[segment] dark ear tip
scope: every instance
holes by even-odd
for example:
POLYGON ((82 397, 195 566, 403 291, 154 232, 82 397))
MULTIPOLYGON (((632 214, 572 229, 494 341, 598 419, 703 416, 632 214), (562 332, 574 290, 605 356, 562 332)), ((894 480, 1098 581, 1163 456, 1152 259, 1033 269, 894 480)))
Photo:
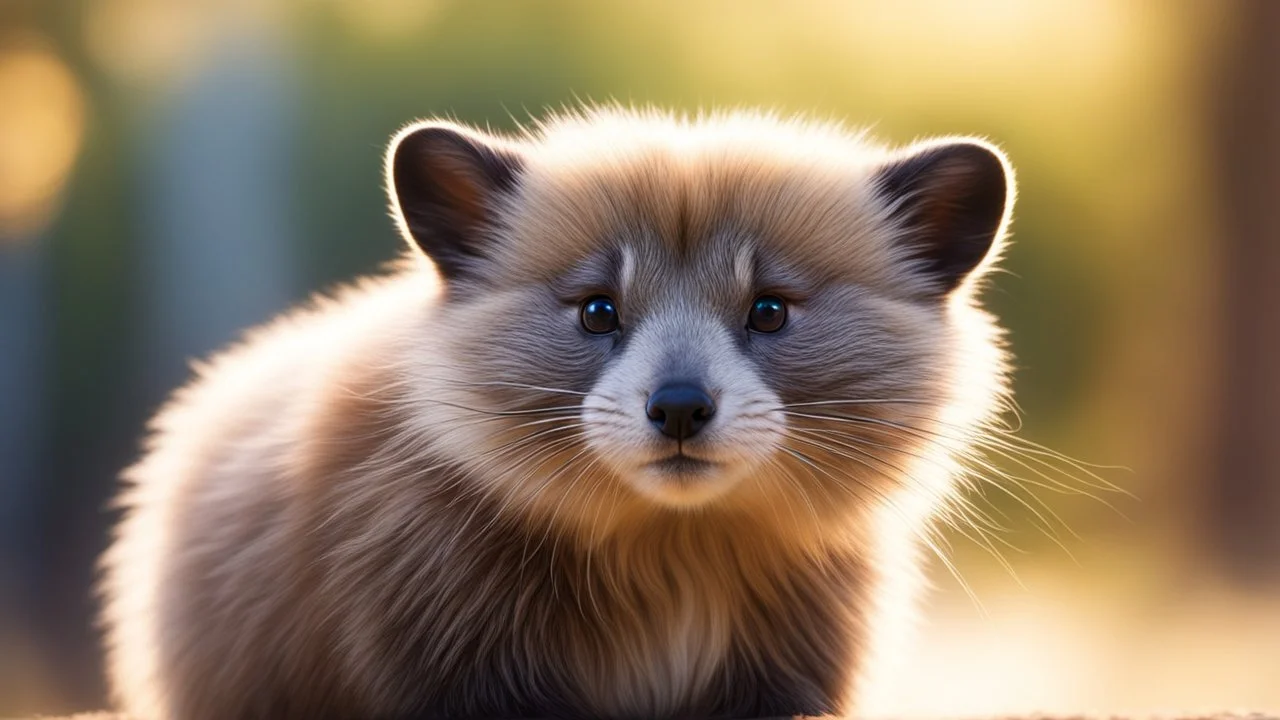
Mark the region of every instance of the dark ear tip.
POLYGON ((992 195, 998 196, 1002 204, 1007 196, 1011 179, 1012 169, 1003 153, 994 147, 984 143, 967 140, 951 144, 947 153, 953 162, 962 167, 973 180, 975 186, 983 188, 992 195))
POLYGON ((876 189, 889 204, 890 211, 906 228, 912 253, 935 279, 942 290, 949 292, 982 263, 999 235, 1013 198, 1013 171, 1002 151, 983 141, 966 138, 948 138, 915 146, 887 164, 876 176, 876 189))
POLYGON ((396 134, 389 145, 386 161, 386 172, 394 193, 399 193, 403 184, 418 182, 442 169, 476 174, 481 184, 500 191, 510 190, 515 185, 516 177, 522 166, 521 155, 512 143, 445 121, 424 121, 407 126, 396 134))
POLYGON ((996 222, 993 234, 1001 223, 1010 200, 1010 167, 1002 152, 991 146, 971 141, 954 143, 948 153, 950 161, 960 167, 969 184, 969 201, 975 208, 986 208, 996 222))
POLYGON ((1007 163, 1003 152, 991 144, 971 138, 961 138, 957 139, 940 141, 937 145, 937 150, 946 155, 974 166, 980 166, 987 170, 1003 174, 1007 163))
POLYGON ((950 202, 964 205, 973 210, 1003 216, 1006 206, 1012 202, 1013 169, 1003 152, 991 144, 972 138, 947 138, 911 148, 882 169, 877 178, 879 190, 886 198, 897 199, 918 192, 939 193, 950 202))
POLYGON ((468 138, 472 135, 462 127, 439 121, 424 121, 409 125, 395 134, 390 142, 389 155, 396 157, 407 151, 412 151, 454 148, 462 147, 474 141, 468 138))
POLYGON ((983 171, 1002 178, 1006 175, 1008 163, 1003 153, 999 149, 987 144, 971 140, 956 141, 951 147, 954 153, 975 167, 980 167, 983 171))
POLYGON ((453 279, 472 271, 488 250, 485 230, 493 221, 493 210, 499 196, 515 188, 522 165, 521 155, 513 143, 443 121, 424 121, 405 127, 392 138, 385 160, 385 175, 394 215, 405 238, 428 255, 446 279, 453 279))
POLYGON ((394 135, 387 150, 386 163, 387 176, 395 186, 407 179, 434 155, 443 152, 464 152, 468 144, 464 130, 451 124, 433 121, 426 121, 409 125, 394 135))
POLYGON ((1012 169, 1003 152, 991 145, 978 140, 966 138, 962 139, 942 141, 922 151, 918 157, 943 179, 949 179, 961 181, 977 193, 994 198, 998 197, 1002 205, 1011 183, 1012 169))

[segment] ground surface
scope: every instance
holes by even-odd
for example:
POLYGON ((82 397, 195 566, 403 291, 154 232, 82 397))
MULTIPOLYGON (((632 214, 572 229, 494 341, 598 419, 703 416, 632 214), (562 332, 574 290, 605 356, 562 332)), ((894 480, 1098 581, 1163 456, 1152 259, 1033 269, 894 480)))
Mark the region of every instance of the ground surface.
MULTIPOLYGON (((1199 715, 1130 716, 1086 715, 1029 715, 998 717, 975 717, 969 720, 1280 720, 1280 715, 1268 714, 1264 712, 1221 712, 1221 714, 1199 715)), ((58 716, 38 716, 38 720, 129 720, 127 717, 109 712, 84 712, 84 714, 58 716)))

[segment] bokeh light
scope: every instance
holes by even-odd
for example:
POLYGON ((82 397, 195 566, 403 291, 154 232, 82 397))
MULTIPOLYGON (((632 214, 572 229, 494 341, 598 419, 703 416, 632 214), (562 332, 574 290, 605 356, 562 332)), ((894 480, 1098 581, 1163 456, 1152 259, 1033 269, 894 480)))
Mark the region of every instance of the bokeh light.
POLYGON ((0 240, 32 237, 50 221, 82 144, 86 118, 85 100, 80 83, 64 62, 35 36, 0 40, 0 240))

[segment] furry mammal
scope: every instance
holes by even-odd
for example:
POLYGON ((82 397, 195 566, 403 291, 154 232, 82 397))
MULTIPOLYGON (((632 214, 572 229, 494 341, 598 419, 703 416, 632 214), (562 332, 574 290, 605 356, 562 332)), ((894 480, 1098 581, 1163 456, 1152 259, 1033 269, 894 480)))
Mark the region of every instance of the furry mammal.
POLYGON ((104 563, 102 590, 111 684, 119 705, 138 718, 331 718, 548 716, 609 717, 752 716, 849 711, 917 582, 917 541, 952 489, 955 457, 1001 406, 1007 388, 999 331, 973 299, 978 281, 997 253, 1011 209, 1011 175, 1003 155, 982 141, 949 138, 891 152, 832 126, 739 113, 683 122, 655 113, 592 110, 550 120, 520 138, 503 139, 444 122, 419 122, 396 135, 386 162, 393 211, 414 253, 401 267, 270 324, 206 365, 156 418, 144 457, 126 473, 125 514, 104 563))

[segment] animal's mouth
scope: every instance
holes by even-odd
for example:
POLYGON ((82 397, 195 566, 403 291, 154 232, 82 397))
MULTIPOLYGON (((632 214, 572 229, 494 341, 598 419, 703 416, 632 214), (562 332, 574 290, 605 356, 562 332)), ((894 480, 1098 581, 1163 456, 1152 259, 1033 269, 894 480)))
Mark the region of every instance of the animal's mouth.
POLYGON ((722 496, 735 486, 738 478, 732 464, 701 458, 681 452, 676 452, 641 465, 634 479, 636 489, 660 505, 676 508, 690 508, 700 506, 722 496))
POLYGON ((695 475, 705 473, 715 468, 716 463, 707 460, 699 459, 683 453, 677 453, 647 464, 649 468, 668 474, 675 475, 695 475))

